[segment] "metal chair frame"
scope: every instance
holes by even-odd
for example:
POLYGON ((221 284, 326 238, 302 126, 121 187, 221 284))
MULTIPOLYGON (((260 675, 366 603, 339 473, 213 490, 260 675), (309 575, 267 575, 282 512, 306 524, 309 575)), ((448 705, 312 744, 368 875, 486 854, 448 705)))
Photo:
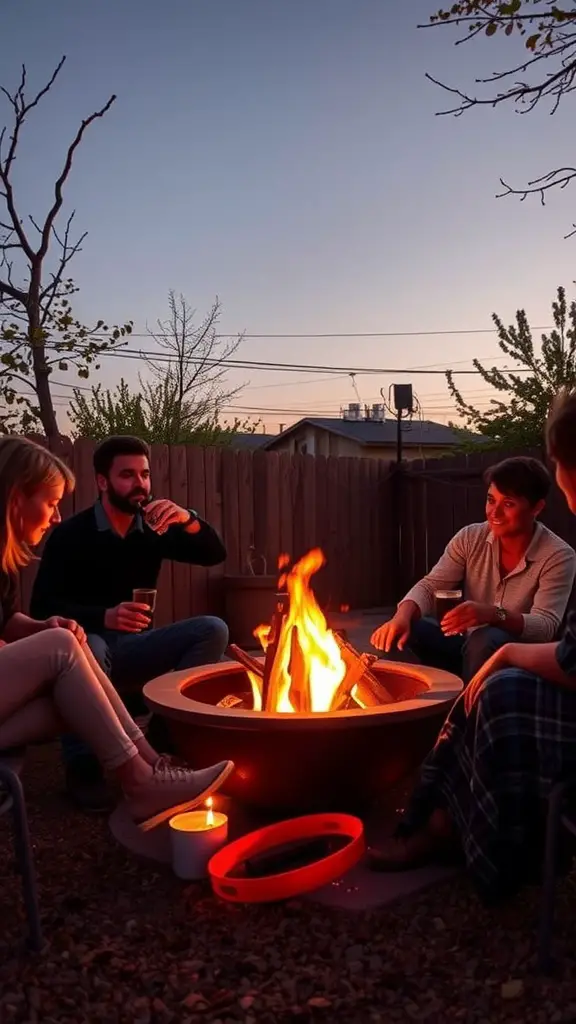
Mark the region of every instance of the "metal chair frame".
POLYGON ((14 834, 13 844, 16 869, 21 876, 23 898, 28 931, 27 938, 28 948, 35 952, 40 952, 44 946, 44 942, 41 923, 33 852, 29 829, 25 797, 20 775, 22 764, 21 759, 0 759, 0 784, 7 791, 4 799, 0 796, 0 817, 12 811, 14 834))

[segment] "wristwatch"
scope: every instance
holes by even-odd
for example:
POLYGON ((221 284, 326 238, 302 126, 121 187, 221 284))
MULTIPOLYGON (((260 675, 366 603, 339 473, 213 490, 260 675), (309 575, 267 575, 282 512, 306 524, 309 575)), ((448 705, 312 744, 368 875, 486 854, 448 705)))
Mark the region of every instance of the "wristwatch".
POLYGON ((496 606, 495 611, 495 618, 498 623, 505 623, 507 614, 505 609, 500 606, 496 606))

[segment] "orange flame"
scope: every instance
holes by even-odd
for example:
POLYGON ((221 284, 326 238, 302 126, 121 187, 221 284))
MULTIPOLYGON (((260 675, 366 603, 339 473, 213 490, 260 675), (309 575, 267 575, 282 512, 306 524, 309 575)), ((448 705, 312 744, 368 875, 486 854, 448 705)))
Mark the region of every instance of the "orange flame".
MULTIPOLYGON (((323 552, 316 548, 302 558, 285 576, 289 600, 288 611, 283 621, 276 653, 269 680, 269 699, 266 709, 287 713, 299 711, 325 712, 331 709, 336 693, 346 674, 346 666, 339 646, 317 602, 310 585, 311 578, 325 563, 323 552)), ((254 710, 262 710, 262 680, 253 673, 248 673, 252 689, 254 710)), ((261 625, 253 632, 266 652, 270 638, 271 625, 261 625)), ((283 559, 282 569, 288 563, 283 559)))

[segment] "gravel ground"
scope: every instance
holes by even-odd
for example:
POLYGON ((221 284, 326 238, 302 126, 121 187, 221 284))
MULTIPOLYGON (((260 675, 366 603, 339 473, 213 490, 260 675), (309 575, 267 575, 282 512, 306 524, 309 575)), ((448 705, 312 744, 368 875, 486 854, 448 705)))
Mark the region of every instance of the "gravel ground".
POLYGON ((62 799, 57 749, 46 748, 31 755, 25 777, 48 947, 40 958, 20 954, 22 930, 18 883, 13 880, 6 818, 0 826, 0 865, 4 882, 0 904, 0 1022, 136 1024, 189 1024, 193 1022, 275 1024, 292 1021, 322 1021, 346 1024, 401 1021, 451 1022, 576 1022, 576 973, 569 953, 576 938, 576 888, 573 877, 560 885, 558 933, 562 964, 554 981, 534 977, 534 927, 537 904, 533 891, 503 911, 489 913, 481 909, 463 881, 444 885, 389 910, 351 915, 319 908, 306 901, 258 908, 236 908, 216 902, 204 887, 179 884, 169 873, 135 861, 116 848, 102 820, 90 820, 70 811, 62 799))

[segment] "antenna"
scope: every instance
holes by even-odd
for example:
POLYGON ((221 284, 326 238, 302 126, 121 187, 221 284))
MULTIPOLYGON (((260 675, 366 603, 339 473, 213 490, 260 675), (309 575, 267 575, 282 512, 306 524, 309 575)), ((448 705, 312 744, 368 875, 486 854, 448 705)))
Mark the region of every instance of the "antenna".
POLYGON ((357 400, 360 405, 362 405, 361 399, 358 388, 356 382, 356 375, 353 371, 349 375, 351 379, 351 383, 357 400))

